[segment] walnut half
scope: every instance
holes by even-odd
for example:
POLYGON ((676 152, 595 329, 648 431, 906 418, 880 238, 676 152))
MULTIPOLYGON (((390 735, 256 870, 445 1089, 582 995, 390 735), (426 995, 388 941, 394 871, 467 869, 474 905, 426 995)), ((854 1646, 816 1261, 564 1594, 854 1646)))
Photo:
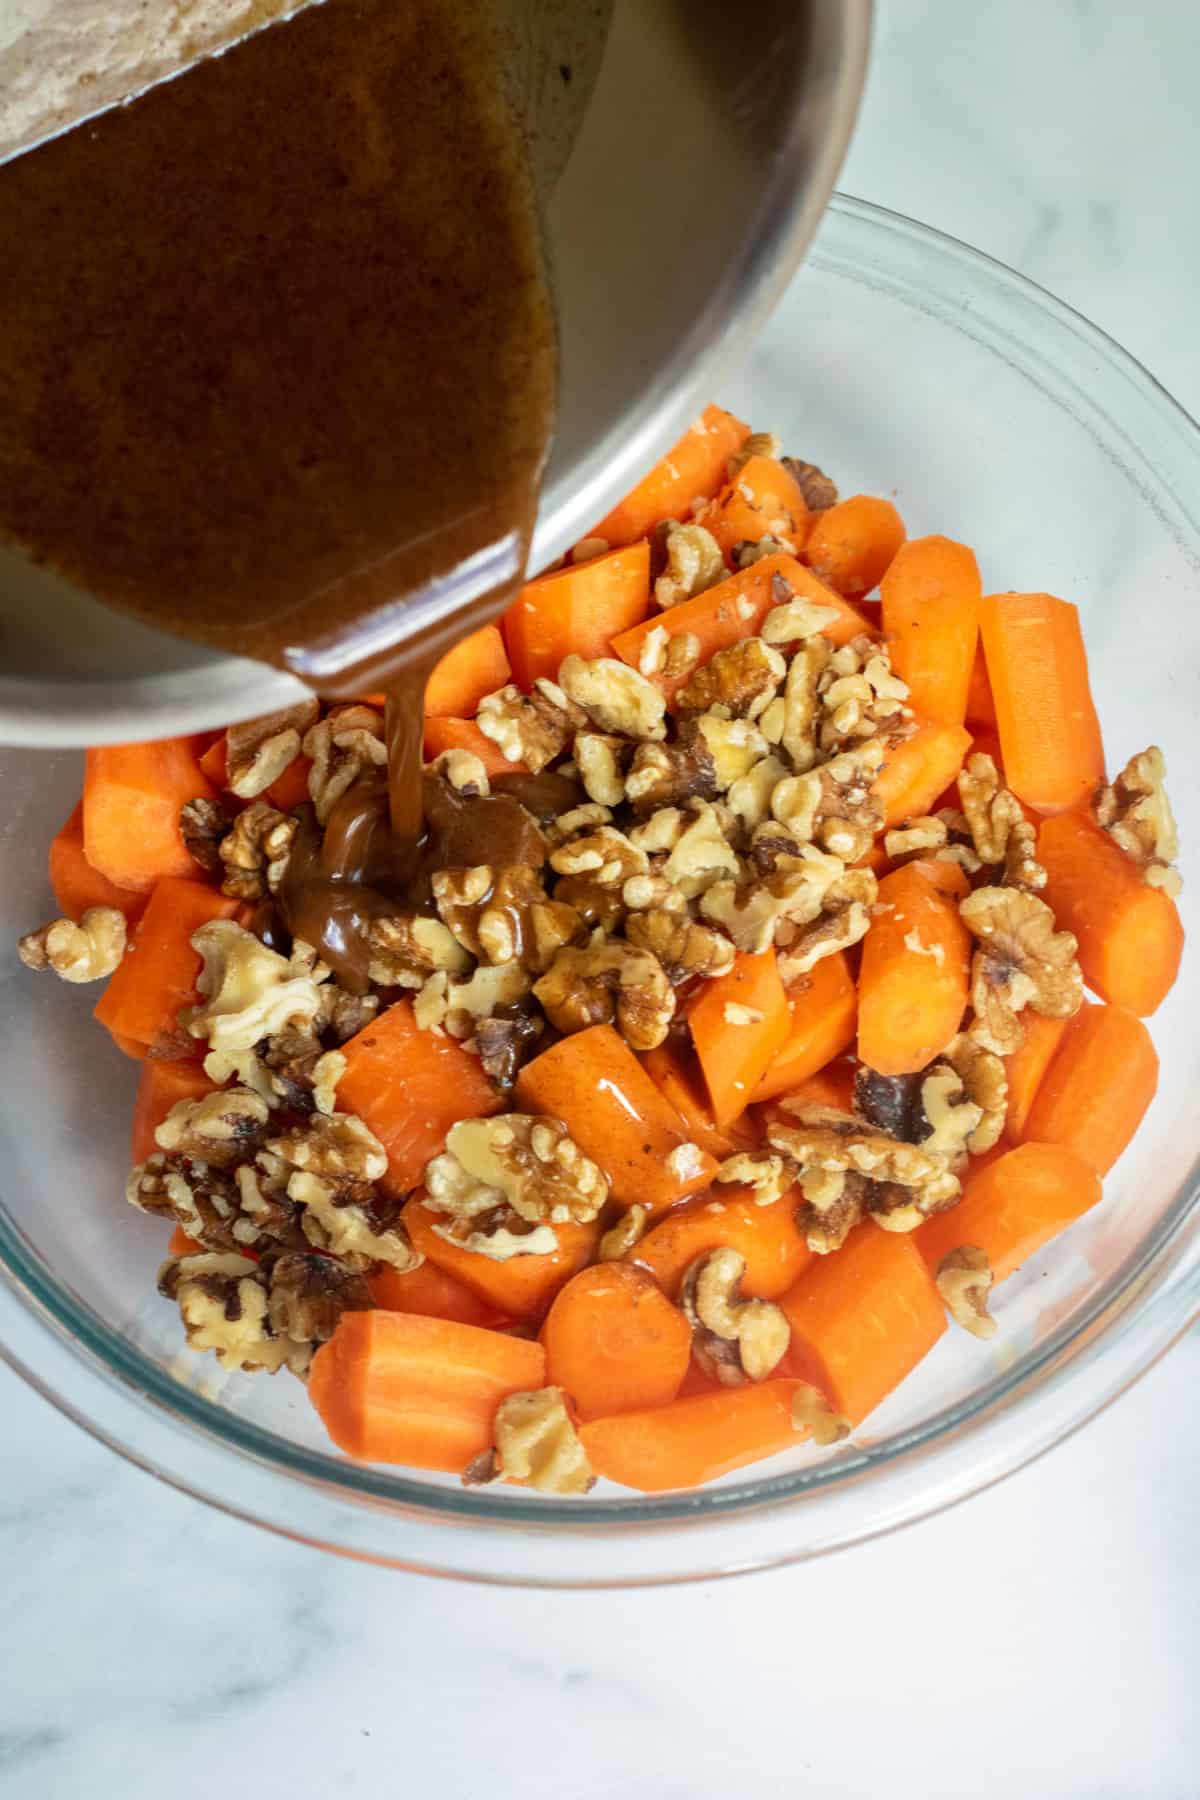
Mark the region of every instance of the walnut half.
POLYGON ((124 914, 112 907, 98 906, 86 909, 78 925, 68 918, 59 918, 19 939, 17 949, 22 963, 33 971, 49 968, 63 980, 76 985, 102 979, 114 973, 126 950, 127 930, 124 914))
POLYGON ((479 1485, 502 1477, 518 1480, 539 1491, 554 1494, 585 1494, 596 1481, 566 1405, 562 1388, 548 1387, 509 1395, 498 1406, 494 1422, 494 1448, 475 1460, 463 1474, 464 1485, 479 1485))
POLYGON ((730 1246, 722 1246, 697 1258, 685 1272, 679 1291, 679 1304, 693 1327, 693 1349, 697 1361, 708 1374, 726 1386, 764 1379, 777 1367, 789 1348, 790 1328, 783 1311, 768 1300, 740 1298, 740 1287, 746 1271, 746 1259, 730 1246))
POLYGON ((467 1221, 505 1206, 530 1225, 594 1220, 608 1200, 608 1182, 595 1163, 584 1156, 559 1120, 510 1112, 489 1118, 461 1120, 447 1134, 445 1150, 428 1164, 424 1175, 429 1207, 467 1221))

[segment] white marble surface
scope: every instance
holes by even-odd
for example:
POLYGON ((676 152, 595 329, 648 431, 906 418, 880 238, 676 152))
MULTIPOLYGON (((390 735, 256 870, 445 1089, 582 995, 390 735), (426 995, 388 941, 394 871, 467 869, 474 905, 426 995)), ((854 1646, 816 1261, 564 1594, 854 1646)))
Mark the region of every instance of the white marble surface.
MULTIPOLYGON (((0 1371, 5 1437, 0 1505, 0 1795, 41 1800, 196 1800, 225 1791, 277 1800, 357 1793, 584 1800, 615 1795, 711 1800, 732 1793, 1078 1800, 1191 1800, 1200 1789, 1194 1684, 1198 1663, 1200 1437, 1193 1408, 1200 1342, 1194 1334, 1105 1416, 1039 1464, 947 1516, 821 1565, 692 1589, 636 1594, 536 1595, 455 1587, 326 1559, 213 1514, 116 1461, 0 1371)), ((1194 93, 1200 18, 1189 0, 1147 0, 1132 10, 1101 0, 1014 0, 988 9, 950 0, 883 0, 868 101, 842 186, 964 236, 1052 287, 1120 338, 1193 410, 1200 410, 1200 355, 1193 326, 1200 267, 1193 188, 1200 136, 1194 93)))

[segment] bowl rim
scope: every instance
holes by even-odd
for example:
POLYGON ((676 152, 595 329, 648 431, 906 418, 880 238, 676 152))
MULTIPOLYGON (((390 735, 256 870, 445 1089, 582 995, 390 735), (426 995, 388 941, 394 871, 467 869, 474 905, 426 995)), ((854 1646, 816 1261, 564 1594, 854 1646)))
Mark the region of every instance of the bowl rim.
MULTIPOLYGON (((75 1422, 162 1479, 234 1514, 303 1540, 389 1564, 508 1584, 591 1586, 668 1582, 796 1561, 876 1536, 953 1504, 1010 1473, 1083 1424, 1151 1365, 1200 1309, 1199 1162, 1151 1231, 1138 1241, 1081 1312, 976 1390, 878 1447, 852 1443, 788 1474, 739 1478, 728 1486, 694 1493, 561 1501, 500 1491, 431 1487, 409 1477, 301 1447, 220 1407, 182 1383, 68 1294, 16 1229, 0 1213, 0 1355, 75 1422), (206 1440, 230 1470, 227 1451, 284 1485, 268 1502, 244 1503, 174 1454, 182 1432, 185 1448, 206 1440), (872 1480, 886 1501, 879 1478, 890 1470, 897 1495, 870 1515, 842 1518, 837 1497, 872 1480), (320 1493, 324 1523, 310 1532, 296 1530, 297 1482, 320 1493), (64 1350, 51 1379, 25 1349, 30 1326, 42 1345, 55 1338, 64 1350), (799 1543, 789 1526, 802 1502, 819 1535, 799 1543), (356 1509, 376 1521, 386 1512, 384 1534, 352 1530, 356 1509), (572 1567, 581 1552, 607 1568, 572 1567), (155 1442, 148 1452, 134 1443, 145 1427, 155 1442), (88 1407, 74 1400, 86 1370, 88 1407), (1023 1431, 1011 1430, 1015 1408, 1021 1411, 1023 1431), (279 1505, 284 1489, 294 1497, 291 1509, 279 1505), (445 1524, 478 1529, 445 1534, 445 1524)), ((898 261, 913 253, 969 275, 999 307, 1000 319, 988 322, 975 306, 954 323, 1003 355, 1005 306, 1036 315, 1062 353, 1051 360, 1058 386, 1128 451, 1128 473, 1153 478, 1156 510, 1200 569, 1200 527, 1185 480, 1172 483, 1146 446, 1166 455, 1170 436, 1200 473, 1200 428, 1136 359, 1072 308, 1004 265, 945 234, 866 202, 838 195, 812 260, 833 273, 844 256, 863 280, 855 243, 889 244, 898 261), (1071 371, 1081 351, 1124 379, 1141 407, 1137 430, 1116 423, 1071 371)), ((874 280, 916 305, 901 273, 889 280, 879 257, 874 280)), ((1031 358, 1025 340, 1016 338, 1026 375, 1031 358)))

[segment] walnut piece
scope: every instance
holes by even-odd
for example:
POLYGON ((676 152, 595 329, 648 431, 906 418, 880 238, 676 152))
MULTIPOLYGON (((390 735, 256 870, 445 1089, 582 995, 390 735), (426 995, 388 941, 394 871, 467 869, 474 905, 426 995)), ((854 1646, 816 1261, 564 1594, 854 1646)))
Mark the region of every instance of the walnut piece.
POLYGON ((629 1207, 611 1227, 601 1237, 597 1251, 598 1261, 614 1261, 623 1259, 635 1248, 645 1234, 649 1220, 649 1211, 645 1206, 635 1203, 629 1207))
POLYGON ((508 1112, 491 1118, 459 1121, 447 1134, 445 1150, 426 1165, 425 1180, 429 1208, 467 1221, 504 1206, 527 1224, 586 1222, 596 1217, 608 1200, 608 1182, 595 1163, 583 1155, 560 1121, 547 1117, 508 1112))
POLYGON ((233 898, 255 900, 277 891, 286 872, 298 821, 262 800, 256 800, 238 815, 219 845, 219 864, 223 874, 221 891, 233 898))
POLYGON ((1171 866, 1179 852, 1178 829, 1165 787, 1166 765, 1160 748, 1152 746, 1131 758, 1112 784, 1100 786, 1095 802, 1096 821, 1112 836, 1117 845, 1141 867, 1146 883, 1161 888, 1173 899, 1183 890, 1179 872, 1171 866))
POLYGON ((659 606, 665 610, 682 601, 692 598, 719 583, 727 574, 720 546, 710 532, 700 524, 675 524, 667 530, 665 544, 667 566, 654 583, 654 597, 659 606))
POLYGON ((612 825, 603 825, 592 831, 587 831, 557 846, 550 854, 550 867, 561 875, 582 875, 597 886, 621 889, 630 877, 649 871, 648 854, 612 825))
MULTIPOLYGON (((581 936, 582 919, 577 909, 560 898, 548 898, 539 873, 526 865, 482 866, 439 871, 433 875, 433 894, 443 926, 464 950, 492 965, 518 961, 529 970, 540 973, 548 968, 559 948, 581 936)), ((441 962, 452 973, 461 973, 466 964, 441 962)), ((621 834, 613 832, 603 842, 624 845, 621 834)), ((629 849, 627 860, 644 864, 645 859, 629 849)), ((593 862, 587 864, 590 879, 595 879, 593 862)), ((611 885, 618 885, 617 874, 611 874, 611 885)), ((573 839, 573 846, 585 840, 573 839)))
POLYGON ((665 1039, 675 1011, 675 997, 668 975, 654 956, 627 943, 617 941, 582 948, 566 947, 559 951, 546 974, 535 984, 533 992, 553 1026, 566 1035, 600 1023, 615 1024, 631 1048, 642 1051, 658 1047, 665 1039))
POLYGON ((723 794, 736 782, 745 778, 756 764, 768 756, 770 746, 751 720, 744 718, 727 718, 718 712, 700 714, 696 721, 698 733, 712 758, 718 791, 723 794))
POLYGON ((574 760, 589 799, 607 807, 617 807, 625 799, 625 781, 622 767, 626 745, 620 738, 600 733, 579 732, 574 743, 574 760))
POLYGON ((847 874, 840 859, 822 853, 810 845, 796 846, 796 857, 762 880, 722 880, 707 888, 700 901, 700 914, 727 932, 738 950, 758 955, 771 946, 784 923, 804 926, 820 919, 831 892, 844 882, 847 874))
POLYGON ((78 925, 68 918, 59 918, 18 939, 17 951, 23 965, 34 970, 49 968, 65 982, 80 984, 103 979, 113 974, 124 956, 127 940, 127 928, 125 916, 114 907, 98 906, 86 909, 78 925))
POLYGON ((506 1093, 514 1086, 520 1067, 537 1048, 544 1029, 544 1020, 533 1008, 520 1005, 507 1006, 503 1014, 480 1019, 476 1024, 472 1042, 482 1068, 497 1089, 506 1093))
POLYGON ((677 1301, 693 1327, 693 1352, 698 1363, 713 1378, 725 1385, 764 1380, 778 1366, 790 1345, 790 1328, 784 1312, 770 1301, 740 1298, 740 1287, 746 1271, 746 1259, 731 1246, 722 1246, 697 1258, 684 1273, 677 1301))
POLYGON ((430 773, 441 778, 458 794, 465 798, 487 798, 490 794, 490 782, 485 765, 480 757, 463 748, 453 748, 438 755, 427 767, 430 773))
POLYGON ((585 1494, 596 1480, 569 1414, 561 1387, 548 1387, 538 1390, 510 1394, 498 1404, 494 1422, 495 1474, 524 1482, 538 1491, 556 1494, 585 1494))
POLYGON ((772 816, 801 842, 814 842, 825 851, 851 864, 866 855, 883 823, 882 809, 874 791, 874 782, 884 759, 884 746, 877 738, 837 755, 813 769, 780 782, 771 795, 772 816))
POLYGON ((951 1167, 960 1168, 968 1156, 970 1141, 982 1122, 982 1108, 970 1100, 958 1071, 947 1063, 938 1062, 924 1072, 919 1090, 920 1102, 928 1129, 918 1140, 924 1150, 944 1156, 951 1167))
POLYGON ((862 635, 832 652, 817 683, 822 712, 818 732, 818 748, 827 755, 852 747, 856 743, 886 731, 894 739, 901 726, 912 719, 906 704, 908 686, 892 673, 887 648, 868 637, 862 635))
POLYGON ((374 1305, 365 1276, 323 1255, 311 1252, 287 1251, 269 1253, 260 1260, 259 1269, 268 1282, 268 1319, 276 1337, 300 1344, 320 1345, 330 1339, 345 1312, 372 1310, 374 1305))
POLYGON ((1036 830, 1026 819, 1019 801, 1001 781, 993 759, 983 753, 969 756, 957 780, 962 807, 977 856, 983 864, 1003 864, 1005 884, 1033 892, 1045 887, 1047 876, 1036 855, 1036 830))
POLYGON ((838 503, 838 491, 836 485, 818 466, 801 459, 784 456, 781 460, 800 488, 810 513, 826 510, 838 503))
POLYGON ((572 653, 563 662, 559 671, 559 684, 571 701, 585 712, 599 731, 644 741, 660 740, 666 735, 664 698, 660 689, 636 670, 613 658, 585 659, 572 653))
POLYGON ((728 938, 676 910, 654 909, 630 914, 625 927, 626 940, 637 948, 651 953, 662 966, 673 988, 693 978, 709 979, 724 975, 732 968, 735 957, 734 946, 728 938))
POLYGON ((707 712, 714 708, 722 709, 728 718, 756 718, 775 696, 786 676, 787 664, 779 651, 758 637, 752 637, 717 651, 711 659, 694 673, 676 695, 676 706, 682 714, 707 712))
POLYGON ((796 1432, 805 1433, 817 1447, 824 1448, 844 1439, 852 1428, 848 1420, 834 1412, 825 1397, 814 1387, 807 1383, 800 1383, 792 1397, 792 1423, 796 1432))
POLYGON ((978 942, 972 969, 972 1002, 976 1017, 970 1033, 979 1046, 1001 1056, 1011 1054, 1023 1042, 1024 1030, 1019 1015, 1027 1005, 1045 1017, 1071 1017, 1082 1004, 1082 977, 1076 957, 1077 941, 1070 932, 1056 931, 1054 913, 1038 896, 1013 887, 981 887, 960 901, 960 916, 978 942))
POLYGON ((715 1178, 718 1183, 743 1185, 752 1189, 755 1204, 761 1206, 775 1203, 787 1193, 795 1181, 796 1170, 790 1159, 777 1153, 759 1151, 737 1152, 723 1161, 717 1169, 715 1178))
POLYGON ((733 821, 709 801, 691 802, 682 819, 682 828, 668 855, 660 873, 688 899, 696 898, 718 882, 740 872, 739 861, 727 837, 733 821))
POLYGON ((784 1111, 797 1121, 792 1125, 775 1122, 767 1127, 768 1146, 790 1157, 800 1171, 800 1182, 807 1202, 820 1214, 858 1201, 887 1229, 906 1232, 959 1198, 960 1185, 945 1155, 895 1140, 847 1115, 822 1107, 784 1102, 784 1111), (866 1192, 859 1194, 853 1176, 866 1177, 866 1192), (840 1175, 848 1179, 841 1185, 820 1178, 840 1175))
POLYGON ((726 476, 728 481, 733 482, 744 467, 752 458, 760 456, 774 459, 778 458, 780 446, 778 437, 772 432, 750 433, 740 447, 726 462, 726 476))
POLYGON ((797 1209, 796 1221, 810 1250, 821 1255, 833 1253, 842 1247, 853 1229, 865 1219, 871 1185, 867 1178, 853 1171, 810 1168, 802 1173, 799 1182, 804 1204, 797 1209))
POLYGON ((863 868, 846 870, 824 890, 819 916, 803 925, 791 917, 776 928, 776 941, 780 948, 779 973, 787 985, 810 973, 817 962, 860 941, 870 928, 871 910, 877 895, 877 881, 872 871, 863 868))
POLYGON ((456 981, 443 971, 430 976, 414 1002, 414 1018, 419 1028, 425 1030, 442 1029, 459 1040, 471 1039, 481 1022, 490 1019, 500 1008, 511 1007, 523 1000, 530 990, 530 977, 520 963, 514 960, 503 964, 477 966, 470 977, 456 981))
POLYGON ((941 1054, 940 1062, 948 1065, 958 1076, 966 1097, 979 1111, 979 1121, 966 1140, 966 1149, 975 1156, 993 1148, 1003 1133, 1007 1117, 1008 1087, 1007 1069, 1002 1058, 978 1042, 971 1032, 958 1034, 941 1054))
POLYGON ((155 1142, 164 1152, 197 1160, 216 1168, 227 1168, 253 1154, 265 1138, 270 1111, 262 1097, 246 1088, 230 1086, 198 1099, 186 1099, 173 1105, 154 1133, 155 1142))
POLYGON ((668 631, 665 625, 658 624, 648 632, 643 642, 638 660, 638 672, 650 679, 659 676, 671 679, 686 678, 700 662, 702 651, 701 641, 696 634, 685 631, 668 631))
POLYGON ((362 776, 385 767, 387 758, 383 716, 373 708, 363 705, 337 707, 323 720, 310 727, 303 740, 304 753, 313 760, 309 775, 309 791, 319 824, 325 825, 338 801, 362 776))
POLYGON ((639 818, 646 819, 658 811, 681 806, 690 799, 714 799, 719 791, 713 755, 703 737, 697 732, 672 743, 640 744, 634 754, 625 782, 625 795, 639 818))
POLYGON ((509 684, 482 699, 477 710, 476 723, 480 731, 496 745, 509 762, 523 765, 536 775, 568 748, 584 717, 557 685, 543 680, 536 683, 533 691, 527 696, 514 684, 509 684))
POLYGON ((993 1273, 985 1251, 975 1246, 963 1246, 949 1252, 941 1261, 935 1279, 938 1290, 951 1317, 968 1332, 981 1339, 991 1338, 996 1332, 996 1323, 988 1311, 988 1299, 993 1283, 993 1273))
POLYGON ((319 717, 319 703, 313 698, 230 727, 226 731, 228 789, 241 799, 253 799, 279 778, 300 754, 304 735, 319 717))
POLYGON ((320 983, 327 975, 301 944, 295 945, 290 960, 267 948, 258 938, 231 920, 214 920, 198 928, 190 940, 204 965, 196 984, 202 1004, 180 1015, 192 1037, 207 1038, 211 1051, 230 1065, 212 1078, 224 1081, 238 1053, 252 1051, 258 1043, 292 1025, 312 1026, 321 1009, 320 983))
POLYGON ((420 988, 435 970, 459 975, 470 967, 470 956, 444 921, 413 914, 397 914, 378 917, 371 921, 367 935, 370 957, 368 972, 370 980, 381 986, 420 988))
POLYGON ((219 874, 222 867, 219 845, 229 830, 230 819, 223 806, 217 800, 201 797, 187 802, 181 807, 179 824, 181 837, 193 860, 209 875, 219 874))
POLYGON ((145 1213, 171 1221, 195 1241, 214 1251, 242 1252, 259 1249, 263 1240, 298 1245, 304 1243, 298 1221, 298 1210, 285 1200, 277 1206, 253 1189, 254 1210, 248 1214, 242 1198, 244 1168, 231 1172, 204 1163, 158 1151, 131 1170, 124 1193, 128 1203, 145 1213))
POLYGON ((270 1319, 267 1279, 254 1261, 237 1253, 204 1253, 169 1259, 159 1272, 158 1287, 163 1296, 177 1301, 190 1348, 197 1351, 212 1350, 224 1369, 266 1370, 273 1373, 285 1367, 300 1375, 307 1373, 313 1347, 276 1334, 270 1319))
POLYGON ((351 1114, 313 1114, 303 1125, 269 1141, 258 1160, 272 1178, 284 1183, 287 1197, 303 1209, 299 1219, 305 1238, 316 1250, 329 1252, 350 1268, 361 1270, 381 1261, 403 1272, 419 1266, 423 1258, 411 1245, 397 1216, 398 1204, 380 1197, 373 1185, 387 1170, 387 1153, 362 1120, 351 1114))

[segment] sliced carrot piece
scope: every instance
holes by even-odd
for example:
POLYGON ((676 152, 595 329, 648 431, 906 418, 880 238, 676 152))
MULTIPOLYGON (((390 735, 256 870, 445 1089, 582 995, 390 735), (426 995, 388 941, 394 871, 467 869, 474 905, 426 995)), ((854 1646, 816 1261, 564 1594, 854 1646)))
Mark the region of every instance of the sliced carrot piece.
POLYGON ((969 886, 957 865, 917 860, 894 871, 880 883, 873 923, 863 943, 858 989, 858 1056, 868 1067, 886 1076, 920 1071, 942 1051, 958 1031, 968 999, 971 939, 959 915, 958 902, 969 886))
POLYGON ((226 791, 228 778, 228 750, 226 734, 222 732, 198 759, 199 767, 213 788, 226 791))
POLYGON ((525 765, 509 761, 494 742, 483 734, 472 720, 452 718, 427 718, 424 727, 424 757, 429 763, 448 750, 465 750, 479 758, 490 777, 520 772, 525 765))
POLYGON ((199 1062, 150 1058, 145 1061, 134 1105, 131 1133, 131 1161, 139 1165, 158 1149, 154 1133, 175 1104, 181 1101, 201 1098, 215 1090, 215 1084, 206 1076, 199 1062))
POLYGON ((546 1351, 548 1381, 568 1392, 582 1421, 666 1404, 675 1399, 691 1359, 692 1333, 687 1318, 665 1296, 652 1276, 626 1263, 616 1262, 585 1268, 558 1292, 540 1333, 546 1351))
POLYGON ((590 659, 609 655, 612 638, 640 624, 650 609, 650 544, 643 540, 541 577, 526 585, 504 615, 504 632, 516 682, 527 691, 540 676, 556 680, 561 662, 571 653, 590 659))
POLYGON ((1018 1050, 1005 1058, 1008 1089, 1006 1132, 1014 1146, 1027 1138, 1028 1120, 1037 1091, 1067 1029, 1069 1019, 1044 1017, 1028 1007, 1022 1015, 1025 1036, 1018 1050))
POLYGON ((442 1318, 487 1329, 497 1329, 508 1322, 507 1316, 448 1271, 427 1258, 414 1269, 401 1271, 386 1265, 378 1265, 368 1277, 368 1285, 376 1305, 384 1310, 442 1318))
POLYGON ((130 925, 139 917, 145 905, 145 895, 118 886, 93 868, 87 860, 84 849, 81 801, 51 841, 49 853, 49 878, 60 913, 78 923, 85 911, 94 906, 106 906, 122 912, 130 925))
POLYGON ((752 1103, 759 1103, 793 1091, 854 1043, 857 1015, 857 989, 844 951, 820 960, 809 974, 786 988, 789 1017, 788 1035, 767 1068, 752 1095, 752 1103))
POLYGON ((1040 811, 1051 813, 1068 810, 1086 798, 1104 778, 1105 767, 1100 727, 1091 695, 1086 655, 1077 607, 1050 595, 1009 593, 984 597, 980 604, 981 636, 995 705, 1007 783, 1018 797, 1040 811))
POLYGON ((797 1188, 767 1206, 757 1204, 751 1190, 721 1183, 708 1194, 672 1211, 647 1233, 634 1250, 633 1258, 651 1272, 669 1298, 676 1298, 683 1273, 698 1256, 719 1247, 732 1247, 743 1256, 747 1265, 742 1285, 745 1295, 773 1299, 791 1286, 813 1257, 796 1223, 796 1212, 802 1198, 797 1188))
POLYGON ((688 1014, 688 1022, 718 1129, 725 1129, 744 1112, 772 1064, 787 1042, 791 1025, 788 997, 779 975, 774 948, 755 956, 739 951, 728 974, 704 983, 688 1014))
POLYGON ((1091 1167, 1059 1145, 1027 1142, 981 1167, 973 1162, 965 1179, 963 1197, 953 1208, 935 1217, 913 1234, 918 1248, 934 1275, 948 1252, 968 1245, 985 1251, 995 1282, 1003 1281, 1042 1246, 1093 1206, 1101 1196, 1101 1182, 1091 1167))
POLYGON ((681 1120, 629 1047, 611 1026, 599 1025, 567 1037, 525 1065, 517 1079, 516 1096, 524 1111, 560 1118, 581 1150, 602 1168, 610 1180, 612 1199, 623 1208, 639 1203, 655 1214, 711 1184, 716 1166, 713 1158, 687 1137, 681 1120))
POLYGON ((87 750, 83 799, 84 850, 89 864, 118 886, 145 893, 162 877, 188 878, 197 868, 180 834, 180 810, 188 800, 215 797, 215 791, 200 768, 192 739, 179 738, 150 743, 105 746, 87 750))
POLYGON ((1101 1176, 1106 1174, 1132 1139, 1157 1090, 1159 1063, 1150 1034, 1141 1020, 1118 1006, 1085 1004, 1071 1020, 1039 1086, 1027 1122, 1027 1138, 1042 1144, 1058 1144, 1070 1150, 1101 1176))
POLYGON ((692 1488, 803 1443, 805 1435, 792 1425, 792 1403, 799 1383, 773 1379, 763 1383, 690 1395, 664 1407, 593 1420, 580 1426, 580 1436, 592 1468, 599 1475, 640 1491, 653 1492, 692 1488))
POLYGON ((506 1317, 523 1320, 540 1318, 559 1289, 595 1255, 601 1229, 598 1222, 580 1223, 569 1221, 553 1225, 558 1249, 544 1254, 515 1256, 501 1262, 478 1251, 469 1250, 441 1235, 448 1223, 446 1215, 431 1210, 418 1192, 407 1201, 401 1216, 413 1246, 433 1264, 447 1272, 506 1317))
POLYGON ((972 727, 984 726, 994 730, 996 726, 996 707, 981 641, 977 646, 973 661, 967 696, 965 720, 972 727))
POLYGON ((1103 829, 1082 814, 1063 814, 1043 822, 1038 837, 1038 855, 1047 872, 1046 900, 1055 912, 1059 925, 1077 937, 1079 961, 1088 985, 1108 1000, 1140 1016, 1149 1016, 1158 1008, 1177 978, 1185 936, 1176 903, 1167 893, 1146 883, 1139 868, 1103 829))
POLYGON ((934 803, 957 778, 973 740, 966 729, 923 720, 918 722, 914 734, 900 742, 887 745, 884 762, 873 784, 873 795, 883 810, 885 826, 890 827, 927 813, 934 803))
POLYGON ((726 477, 726 464, 750 435, 748 427, 718 406, 711 405, 661 460, 596 527, 593 535, 617 547, 647 536, 655 524, 668 518, 688 517, 693 499, 712 497, 726 477))
POLYGON ((819 578, 851 601, 862 597, 876 589, 905 540, 905 526, 895 506, 884 498, 856 494, 815 515, 805 550, 805 559, 819 578))
POLYGON ((795 1124, 794 1114, 787 1109, 794 1104, 823 1107, 843 1112, 853 1111, 856 1073, 858 1066, 856 1059, 849 1056, 840 1056, 781 1096, 755 1107, 755 1116, 763 1130, 774 1123, 795 1124))
POLYGON ((504 1105, 476 1059, 451 1038, 417 1028, 410 1001, 401 1000, 388 1008, 341 1047, 347 1063, 338 1085, 339 1105, 362 1118, 382 1143, 388 1155, 388 1169, 380 1185, 392 1196, 406 1194, 421 1182, 426 1164, 441 1151, 448 1129, 460 1119, 493 1115, 504 1105))
POLYGON ((907 541, 897 551, 882 581, 882 621, 894 671, 909 686, 909 703, 916 714, 947 726, 963 725, 978 641, 981 582, 975 554, 966 546, 940 535, 907 541))
POLYGON ((263 798, 280 811, 290 812, 310 799, 309 778, 313 760, 302 755, 295 757, 283 772, 264 792, 263 798))
POLYGON ((793 1337, 784 1368, 819 1388, 836 1412, 856 1425, 866 1418, 934 1346, 947 1327, 943 1305, 926 1264, 909 1236, 883 1231, 870 1222, 855 1229, 839 1252, 819 1258, 778 1302, 789 1320, 793 1337))
MULTIPOLYGON (((713 654, 758 632, 768 612, 793 596, 820 606, 832 615, 820 630, 838 646, 861 634, 871 634, 871 627, 858 611, 793 557, 781 552, 766 557, 690 600, 682 602, 613 638, 612 649, 628 665, 640 669, 649 635, 662 630, 669 638, 685 632, 697 639, 699 662, 706 662, 713 654)), ((652 677, 670 701, 688 675, 670 676, 655 673, 652 677)))
POLYGON ((733 1136, 717 1129, 698 1063, 677 1046, 665 1044, 640 1056, 642 1064, 672 1108, 678 1113, 688 1137, 717 1160, 723 1160, 734 1152, 735 1144, 733 1136))
MULTIPOLYGON (((181 1008, 196 1002, 196 981, 201 969, 201 958, 191 945, 191 936, 203 923, 234 917, 240 904, 200 881, 165 878, 156 885, 135 931, 130 949, 108 982, 93 1015, 116 1036, 150 1048, 178 1036, 177 1016, 181 1008)), ((203 1047, 196 1043, 197 1058, 203 1047)))
POLYGON ((427 717, 471 717, 484 696, 504 686, 510 680, 511 670, 503 636, 498 625, 488 624, 469 634, 442 657, 431 672, 426 687, 424 709, 427 717))
POLYGON ((307 1392, 334 1443, 349 1455, 365 1460, 459 1473, 491 1444, 495 1410, 506 1395, 545 1386, 545 1357, 541 1345, 457 1322, 376 1310, 344 1313, 332 1338, 314 1356, 307 1392))
POLYGON ((797 552, 802 549, 809 529, 809 513, 801 488, 783 462, 775 457, 760 455, 749 457, 699 521, 712 534, 727 557, 731 557, 741 543, 757 543, 766 536, 787 541, 785 546, 797 552))

